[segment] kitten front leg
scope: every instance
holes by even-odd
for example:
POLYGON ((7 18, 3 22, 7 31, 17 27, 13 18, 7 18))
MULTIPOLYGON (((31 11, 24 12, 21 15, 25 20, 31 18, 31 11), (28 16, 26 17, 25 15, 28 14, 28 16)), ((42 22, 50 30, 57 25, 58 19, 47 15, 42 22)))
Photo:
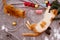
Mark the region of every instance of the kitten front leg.
POLYGON ((34 27, 35 29, 36 24, 31 24, 29 23, 31 22, 27 21, 26 25, 28 29, 33 31, 34 27))
POLYGON ((29 21, 27 21, 26 25, 29 30, 31 30, 31 26, 30 28, 31 25, 29 21))

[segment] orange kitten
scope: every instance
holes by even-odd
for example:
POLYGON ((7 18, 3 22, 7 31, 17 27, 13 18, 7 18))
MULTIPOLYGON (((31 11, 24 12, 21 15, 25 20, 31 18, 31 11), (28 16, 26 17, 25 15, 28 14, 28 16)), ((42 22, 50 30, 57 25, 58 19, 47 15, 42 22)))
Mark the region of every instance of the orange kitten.
POLYGON ((51 23, 53 19, 51 18, 55 18, 58 12, 56 9, 50 10, 50 14, 49 11, 49 9, 52 7, 48 6, 44 14, 44 18, 39 22, 36 24, 30 24, 28 20, 26 26, 29 27, 27 28, 31 30, 35 33, 23 33, 24 36, 35 36, 33 37, 38 36, 46 30, 47 30, 47 29, 51 23))
POLYGON ((11 15, 11 16, 20 17, 24 18, 25 16, 25 11, 20 9, 15 8, 14 6, 6 3, 6 0, 2 0, 4 8, 4 13, 11 15))

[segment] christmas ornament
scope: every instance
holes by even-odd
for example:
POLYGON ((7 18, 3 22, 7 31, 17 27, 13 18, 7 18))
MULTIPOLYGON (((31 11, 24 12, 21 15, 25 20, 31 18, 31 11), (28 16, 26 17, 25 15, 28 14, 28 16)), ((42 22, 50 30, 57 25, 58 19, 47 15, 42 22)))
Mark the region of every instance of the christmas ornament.
POLYGON ((45 1, 46 5, 46 7, 50 6, 52 5, 48 2, 50 1, 45 1))
POLYGON ((28 2, 24 2, 24 5, 29 7, 38 8, 39 6, 40 5, 28 2))
POLYGON ((35 10, 36 14, 42 14, 43 12, 43 10, 36 10, 36 12, 35 10))
POLYGON ((12 22, 12 25, 15 26, 18 24, 16 22, 12 22))

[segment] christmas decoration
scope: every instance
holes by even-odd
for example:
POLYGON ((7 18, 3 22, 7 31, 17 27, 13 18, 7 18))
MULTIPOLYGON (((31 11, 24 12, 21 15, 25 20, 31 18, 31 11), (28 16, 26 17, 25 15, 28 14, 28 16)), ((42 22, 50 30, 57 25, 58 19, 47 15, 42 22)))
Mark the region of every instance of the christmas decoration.
POLYGON ((35 10, 36 14, 42 14, 43 12, 43 10, 36 10, 36 12, 35 10))
POLYGON ((49 3, 50 2, 46 0, 45 2, 46 6, 47 7, 49 3))
POLYGON ((12 25, 15 26, 18 24, 16 22, 12 22, 12 25))
POLYGON ((51 9, 49 10, 56 9, 58 10, 58 14, 60 14, 60 2, 59 4, 58 0, 56 0, 52 2, 51 5, 51 9))
POLYGON ((24 2, 24 5, 29 7, 38 8, 39 6, 40 5, 28 2, 24 2))

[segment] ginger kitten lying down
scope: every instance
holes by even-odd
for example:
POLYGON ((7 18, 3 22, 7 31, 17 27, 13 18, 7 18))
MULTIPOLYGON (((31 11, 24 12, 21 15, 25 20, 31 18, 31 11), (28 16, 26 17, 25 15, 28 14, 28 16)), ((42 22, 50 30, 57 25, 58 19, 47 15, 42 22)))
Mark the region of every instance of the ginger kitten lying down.
POLYGON ((31 30, 35 33, 24 33, 21 35, 26 36, 34 36, 32 37, 37 36, 38 36, 46 30, 47 30, 47 29, 53 20, 56 16, 58 12, 56 9, 55 9, 50 10, 50 8, 52 7, 50 6, 48 6, 45 12, 44 17, 40 22, 32 24, 28 23, 30 22, 28 20, 26 26, 29 27, 27 28, 31 30), (49 9, 50 11, 49 13, 49 9))
POLYGON ((24 18, 25 16, 25 11, 20 9, 15 8, 14 6, 6 3, 6 0, 2 0, 2 1, 4 8, 4 13, 9 14, 9 15, 17 17, 17 18, 20 17, 24 18))

